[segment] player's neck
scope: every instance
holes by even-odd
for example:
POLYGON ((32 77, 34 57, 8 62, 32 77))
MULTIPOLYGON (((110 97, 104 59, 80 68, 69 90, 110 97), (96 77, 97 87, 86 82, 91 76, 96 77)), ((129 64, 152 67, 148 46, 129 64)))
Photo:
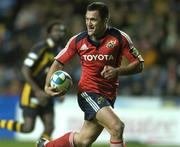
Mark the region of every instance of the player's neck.
POLYGON ((104 26, 106 27, 103 27, 101 31, 99 31, 101 32, 96 35, 91 36, 91 39, 94 41, 99 41, 105 36, 107 28, 108 28, 108 26, 104 26))

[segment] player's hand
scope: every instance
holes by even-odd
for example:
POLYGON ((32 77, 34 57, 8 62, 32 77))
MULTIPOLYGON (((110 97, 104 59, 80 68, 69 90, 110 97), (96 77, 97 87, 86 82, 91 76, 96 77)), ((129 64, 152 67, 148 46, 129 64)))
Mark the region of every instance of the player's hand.
POLYGON ((53 97, 57 96, 61 96, 65 95, 66 91, 62 90, 58 91, 54 88, 50 86, 45 86, 45 91, 48 95, 53 97))
POLYGON ((114 78, 118 76, 118 72, 117 69, 111 66, 105 65, 101 73, 101 76, 105 77, 104 78, 109 80, 114 78))

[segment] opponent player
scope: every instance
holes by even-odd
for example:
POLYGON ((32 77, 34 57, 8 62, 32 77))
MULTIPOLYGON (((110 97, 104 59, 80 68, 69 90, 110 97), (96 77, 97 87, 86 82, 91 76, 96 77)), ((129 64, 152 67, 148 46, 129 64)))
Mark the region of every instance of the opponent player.
POLYGON ((142 72, 143 68, 143 59, 127 34, 115 28, 108 26, 109 15, 109 11, 107 5, 101 2, 94 2, 87 6, 86 17, 85 15, 86 21, 87 31, 81 33, 71 38, 64 49, 56 56, 54 61, 48 73, 46 81, 45 90, 47 94, 53 96, 58 95, 63 93, 63 91, 59 92, 56 92, 50 87, 49 82, 50 77, 55 70, 63 69, 63 65, 67 63, 75 54, 78 54, 80 57, 82 69, 81 77, 79 82, 78 91, 78 102, 80 107, 84 113, 84 123, 79 133, 77 132, 70 132, 59 138, 55 140, 49 142, 44 139, 40 139, 37 144, 38 147, 90 147, 92 143, 96 140, 104 128, 109 132, 110 136, 110 147, 124 147, 123 136, 124 124, 112 109, 116 98, 117 89, 119 84, 118 80, 118 76, 129 75, 142 72), (121 66, 122 55, 129 60, 129 64, 126 66, 121 66))
POLYGON ((46 76, 50 66, 54 60, 54 56, 60 51, 62 42, 65 34, 65 26, 61 22, 57 21, 53 21, 48 25, 46 29, 47 33, 47 38, 44 40, 35 44, 31 51, 28 53, 23 65, 22 70, 25 80, 25 82, 20 101, 21 108, 22 106, 24 122, 15 121, 11 120, 0 120, 0 128, 5 128, 9 130, 24 133, 29 133, 33 131, 35 124, 35 122, 38 115, 40 117, 44 126, 44 130, 42 134, 42 137, 50 139, 52 132, 54 128, 54 117, 53 102, 53 98, 44 92, 44 87, 46 76))

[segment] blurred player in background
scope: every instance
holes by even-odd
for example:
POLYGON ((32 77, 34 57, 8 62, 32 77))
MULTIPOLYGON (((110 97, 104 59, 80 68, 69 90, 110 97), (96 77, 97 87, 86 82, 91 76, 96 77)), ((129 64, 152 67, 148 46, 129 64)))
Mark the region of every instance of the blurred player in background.
POLYGON ((52 96, 59 95, 63 94, 63 91, 55 91, 49 84, 49 80, 53 72, 57 70, 62 70, 64 65, 76 54, 80 56, 82 71, 78 89, 78 102, 80 107, 84 113, 84 123, 80 131, 81 132, 70 132, 59 138, 55 140, 51 141, 42 138, 38 141, 37 146, 42 147, 90 147, 92 144, 102 132, 104 128, 109 132, 110 136, 110 147, 124 147, 125 145, 123 138, 124 124, 112 109, 116 98, 117 90, 119 83, 118 76, 135 74, 142 72, 144 66, 143 63, 144 61, 138 51, 134 46, 129 36, 124 32, 112 27, 108 26, 109 16, 109 11, 107 5, 101 2, 95 2, 89 5, 88 5, 85 17, 87 29, 87 31, 81 33, 71 38, 64 49, 56 56, 54 61, 48 73, 46 81, 45 90, 47 94, 52 96), (122 58, 123 56, 127 58, 129 62, 129 64, 125 66, 121 65, 122 58))
MULTIPOLYGON (((20 102, 21 107, 23 111, 23 116, 24 122, 22 122, 11 120, 0 120, 0 128, 4 128, 13 131, 24 133, 28 133, 32 132, 35 126, 35 122, 38 115, 39 116, 44 126, 44 130, 41 137, 45 138, 50 139, 52 133, 54 129, 54 111, 53 104, 54 100, 53 97, 47 95, 44 91, 44 87, 46 76, 50 66, 54 60, 54 56, 61 50, 61 44, 63 43, 65 36, 65 26, 61 22, 57 21, 53 21, 47 26, 46 31, 47 35, 45 39, 41 41, 34 45, 32 49, 27 55, 24 61, 22 68, 22 72, 25 79, 25 83, 22 92, 20 102)), ((63 95, 61 98, 63 99, 63 95)))

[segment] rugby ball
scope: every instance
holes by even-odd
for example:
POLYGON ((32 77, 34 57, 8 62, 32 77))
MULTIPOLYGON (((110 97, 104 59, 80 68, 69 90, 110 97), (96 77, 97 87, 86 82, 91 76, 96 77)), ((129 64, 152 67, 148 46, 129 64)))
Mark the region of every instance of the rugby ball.
POLYGON ((72 79, 70 75, 66 72, 61 70, 57 70, 59 71, 54 72, 51 77, 50 80, 50 86, 54 88, 56 91, 60 91, 62 90, 66 92, 69 91, 70 88, 72 84, 72 79))

